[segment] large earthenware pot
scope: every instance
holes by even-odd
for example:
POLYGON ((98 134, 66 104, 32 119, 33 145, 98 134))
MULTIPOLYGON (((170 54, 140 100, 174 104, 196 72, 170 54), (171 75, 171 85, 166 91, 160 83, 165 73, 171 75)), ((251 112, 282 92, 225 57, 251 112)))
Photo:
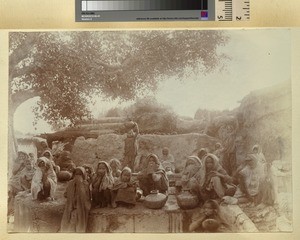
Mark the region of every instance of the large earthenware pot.
POLYGON ((62 182, 67 181, 68 181, 72 178, 72 174, 68 171, 60 171, 57 175, 58 181, 62 182))
POLYGON ((189 189, 183 189, 181 193, 176 196, 177 202, 177 203, 181 209, 192 209, 197 207, 199 203, 199 200, 197 196, 190 193, 189 189))
POLYGON ((217 232, 218 228, 220 227, 220 223, 217 220, 213 219, 207 219, 203 221, 202 224, 203 229, 208 232, 217 232))
POLYGON ((153 209, 158 209, 162 208, 165 204, 167 200, 167 196, 161 193, 160 194, 158 190, 152 190, 149 195, 146 196, 144 201, 144 205, 148 208, 153 209))

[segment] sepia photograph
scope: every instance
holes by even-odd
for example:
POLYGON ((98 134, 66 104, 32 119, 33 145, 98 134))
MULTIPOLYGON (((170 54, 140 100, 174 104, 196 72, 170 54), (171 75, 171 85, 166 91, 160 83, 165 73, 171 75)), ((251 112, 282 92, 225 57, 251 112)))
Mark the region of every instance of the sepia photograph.
POLYGON ((152 30, 51 31, 9 31, 8 75, 8 140, 7 233, 264 233, 293 232, 292 145, 291 30, 287 28, 268 29, 152 30))

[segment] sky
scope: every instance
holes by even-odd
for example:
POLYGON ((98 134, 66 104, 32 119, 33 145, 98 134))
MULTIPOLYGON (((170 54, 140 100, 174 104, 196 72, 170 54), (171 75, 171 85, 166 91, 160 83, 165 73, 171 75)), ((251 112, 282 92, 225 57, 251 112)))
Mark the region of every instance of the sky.
MULTIPOLYGON (((230 110, 239 106, 239 101, 249 93, 254 90, 276 85, 291 78, 291 54, 290 31, 287 29, 249 29, 247 30, 230 30, 226 31, 230 38, 229 43, 223 47, 219 47, 218 52, 227 54, 231 59, 227 64, 226 70, 222 72, 217 71, 213 73, 205 75, 200 73, 181 82, 171 78, 166 79, 160 83, 157 92, 151 95, 156 97, 157 101, 165 105, 171 106, 177 115, 193 117, 198 108, 216 110, 230 110)), ((15 114, 15 129, 23 133, 38 133, 51 132, 51 128, 45 121, 40 120, 36 126, 31 125, 34 118, 31 108, 36 104, 37 98, 29 100, 21 105, 17 110, 15 114)), ((103 101, 103 99, 99 98, 96 105, 91 107, 92 114, 97 117, 100 113, 104 112, 113 107, 123 107, 131 104, 134 102, 127 102, 120 104, 119 101, 103 101)))

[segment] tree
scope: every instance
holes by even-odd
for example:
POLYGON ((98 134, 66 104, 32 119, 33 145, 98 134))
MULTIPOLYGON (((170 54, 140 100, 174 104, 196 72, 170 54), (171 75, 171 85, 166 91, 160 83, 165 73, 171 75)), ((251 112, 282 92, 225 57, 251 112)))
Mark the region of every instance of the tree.
POLYGON ((9 38, 10 49, 9 54, 9 116, 10 136, 13 137, 13 117, 16 110, 23 102, 33 97, 39 97, 38 106, 33 110, 37 118, 42 118, 53 125, 67 121, 71 124, 75 124, 83 119, 90 117, 88 103, 92 102, 95 94, 102 94, 111 99, 119 98, 123 100, 130 100, 146 91, 155 91, 158 82, 165 76, 176 76, 180 78, 192 71, 205 73, 223 67, 226 57, 217 53, 217 47, 226 44, 228 37, 221 31, 181 31, 140 31, 62 32, 16 32, 10 33, 9 38))

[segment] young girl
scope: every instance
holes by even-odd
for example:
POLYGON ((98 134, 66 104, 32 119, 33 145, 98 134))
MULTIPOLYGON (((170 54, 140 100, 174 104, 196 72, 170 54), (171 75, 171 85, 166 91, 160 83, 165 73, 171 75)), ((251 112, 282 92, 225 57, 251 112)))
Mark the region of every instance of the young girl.
POLYGON ((137 193, 137 182, 134 182, 131 177, 132 176, 132 172, 130 168, 126 167, 122 170, 120 177, 115 181, 112 193, 112 206, 113 208, 117 207, 117 203, 121 203, 124 204, 129 207, 133 207, 136 203, 137 193))
POLYGON ((65 195, 66 195, 67 199, 64 212, 61 223, 61 232, 86 232, 87 225, 89 213, 91 207, 91 203, 90 192, 88 184, 85 180, 86 173, 84 167, 77 167, 74 171, 74 178, 68 184, 65 195))
POLYGON ((218 203, 214 200, 207 200, 204 204, 202 208, 202 212, 199 218, 191 223, 189 227, 189 231, 194 232, 225 232, 231 229, 230 228, 229 226, 221 216, 218 203))
POLYGON ((112 174, 111 168, 110 168, 109 164, 104 161, 100 161, 97 166, 96 172, 94 175, 92 182, 92 201, 93 207, 97 208, 98 207, 106 207, 110 205, 111 203, 111 190, 113 186, 114 180, 112 174))

